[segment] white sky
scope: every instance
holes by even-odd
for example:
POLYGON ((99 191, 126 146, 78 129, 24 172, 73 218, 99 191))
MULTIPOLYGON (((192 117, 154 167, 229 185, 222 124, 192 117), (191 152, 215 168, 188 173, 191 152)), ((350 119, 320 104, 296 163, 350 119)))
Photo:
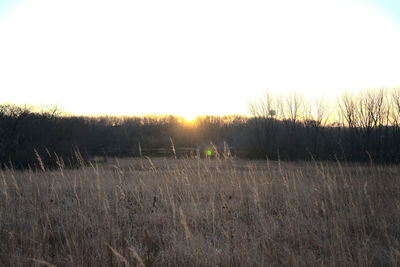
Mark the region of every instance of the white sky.
POLYGON ((344 90, 400 85, 400 26, 382 10, 359 0, 354 2, 342 0, 326 1, 322 0, 240 1, 231 0, 227 1, 212 0, 192 1, 186 0, 134 1, 70 0, 66 1, 44 0, 25 0, 11 8, 0 17, 0 102, 27 103, 37 105, 59 104, 65 111, 80 114, 173 114, 191 119, 197 115, 248 114, 247 102, 269 90, 275 92, 287 92, 296 90, 306 95, 332 97, 344 90))

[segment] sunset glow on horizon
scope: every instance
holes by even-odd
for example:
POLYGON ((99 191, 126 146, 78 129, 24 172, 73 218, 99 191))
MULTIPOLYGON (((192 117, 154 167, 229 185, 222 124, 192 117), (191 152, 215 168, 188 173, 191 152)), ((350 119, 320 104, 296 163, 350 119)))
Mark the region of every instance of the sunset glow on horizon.
POLYGON ((400 86, 400 5, 392 1, 355 0, 351 1, 292 0, 278 1, 86 1, 19 0, 0 3, 0 103, 9 102, 18 104, 47 105, 58 105, 67 112, 82 115, 108 114, 115 115, 173 114, 191 120, 201 115, 249 114, 248 102, 264 94, 267 90, 276 94, 297 91, 306 96, 334 98, 345 90, 359 90, 371 88, 400 86))

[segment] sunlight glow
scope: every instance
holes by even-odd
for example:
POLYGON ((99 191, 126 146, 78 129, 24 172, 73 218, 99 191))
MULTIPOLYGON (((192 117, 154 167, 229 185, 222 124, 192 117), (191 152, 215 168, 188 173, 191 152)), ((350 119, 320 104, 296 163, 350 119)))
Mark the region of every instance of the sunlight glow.
POLYGON ((275 92, 286 92, 297 90, 308 96, 322 96, 333 97, 345 90, 400 85, 400 26, 395 24, 380 10, 362 1, 285 0, 281 1, 223 1, 213 0, 195 1, 126 1, 122 0, 112 1, 94 0, 80 1, 27 0, 0 19, 0 78, 1 102, 28 103, 36 105, 47 105, 58 104, 68 112, 79 114, 173 114, 191 120, 200 115, 248 114, 247 101, 269 90, 275 92))

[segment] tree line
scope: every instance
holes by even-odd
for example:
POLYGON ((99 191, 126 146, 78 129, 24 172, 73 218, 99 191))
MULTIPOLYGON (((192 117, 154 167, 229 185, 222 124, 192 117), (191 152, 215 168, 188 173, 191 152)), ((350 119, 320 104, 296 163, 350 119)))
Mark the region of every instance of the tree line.
POLYGON ((340 96, 334 104, 324 99, 307 99, 295 92, 285 95, 274 95, 267 93, 248 105, 253 116, 210 116, 198 117, 193 123, 189 123, 182 118, 171 116, 97 116, 99 117, 66 115, 55 107, 39 111, 32 108, 6 104, 0 105, 0 160, 2 168, 11 166, 15 168, 34 168, 41 164, 48 167, 67 166, 75 166, 96 156, 105 157, 115 157, 140 156, 142 149, 153 149, 177 147, 195 147, 203 143, 221 144, 225 142, 231 147, 238 148, 236 155, 245 158, 259 159, 306 160, 312 158, 322 160, 374 161, 379 162, 398 162, 400 149, 400 89, 380 89, 364 91, 356 94, 347 92, 340 96))
POLYGON ((140 156, 146 150, 156 150, 162 148, 168 148, 172 150, 170 146, 196 148, 199 144, 212 142, 219 143, 231 140, 231 135, 235 135, 235 127, 242 127, 245 118, 238 116, 215 117, 211 116, 199 117, 195 123, 190 123, 181 118, 170 115, 166 116, 78 116, 62 114, 56 107, 39 111, 31 107, 22 107, 10 104, 2 104, 0 108, 0 161, 2 168, 9 167, 18 168, 36 168, 42 165, 49 167, 56 167, 60 165, 72 167, 86 162, 95 157, 133 157, 140 156))
POLYGON ((358 161, 399 162, 400 142, 400 89, 382 89, 365 90, 358 93, 346 92, 339 96, 334 103, 330 102, 323 98, 317 99, 307 99, 295 92, 285 95, 274 95, 267 93, 257 101, 250 104, 250 109, 253 115, 249 120, 253 125, 252 129, 254 138, 250 147, 254 148, 250 155, 260 158, 265 155, 273 159, 281 158, 291 160, 313 158, 321 160, 339 160, 358 161))

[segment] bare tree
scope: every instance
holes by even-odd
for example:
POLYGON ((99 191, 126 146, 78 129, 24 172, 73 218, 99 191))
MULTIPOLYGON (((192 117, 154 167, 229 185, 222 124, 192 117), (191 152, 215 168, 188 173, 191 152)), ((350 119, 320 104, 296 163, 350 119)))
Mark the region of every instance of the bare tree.
POLYGON ((315 113, 314 111, 315 109, 313 101, 309 99, 303 101, 303 120, 306 125, 312 125, 315 120, 315 113))
POLYGON ((276 102, 273 95, 269 92, 267 90, 263 96, 252 102, 248 104, 250 111, 254 117, 261 118, 271 118, 275 116, 276 114, 276 102))
POLYGON ((382 126, 384 122, 386 113, 385 111, 387 107, 385 101, 385 91, 382 89, 378 90, 370 90, 360 93, 358 97, 358 106, 357 113, 359 121, 360 127, 364 130, 369 132, 374 127, 378 126, 382 126))
POLYGON ((315 100, 316 112, 316 120, 320 126, 326 126, 330 116, 330 108, 329 104, 324 97, 322 97, 320 98, 315 100))
POLYGON ((297 121, 301 118, 304 99, 303 98, 300 94, 295 91, 293 92, 292 92, 286 96, 286 108, 288 116, 290 121, 295 125, 297 121))
POLYGON ((275 136, 276 133, 275 128, 277 111, 277 103, 276 99, 270 92, 266 92, 264 95, 255 101, 249 104, 249 108, 254 117, 251 121, 253 125, 253 131, 255 131, 255 136, 254 141, 258 144, 254 144, 254 147, 257 148, 256 154, 265 155, 272 154, 276 147, 275 136))
POLYGON ((392 91, 390 99, 391 110, 390 115, 391 121, 390 121, 393 126, 398 127, 400 124, 400 88, 396 88, 392 91))
POLYGON ((339 119, 343 126, 348 126, 349 128, 353 128, 357 126, 357 125, 356 102, 353 94, 346 92, 345 91, 338 99, 338 103, 337 101, 338 107, 338 111, 339 119))

